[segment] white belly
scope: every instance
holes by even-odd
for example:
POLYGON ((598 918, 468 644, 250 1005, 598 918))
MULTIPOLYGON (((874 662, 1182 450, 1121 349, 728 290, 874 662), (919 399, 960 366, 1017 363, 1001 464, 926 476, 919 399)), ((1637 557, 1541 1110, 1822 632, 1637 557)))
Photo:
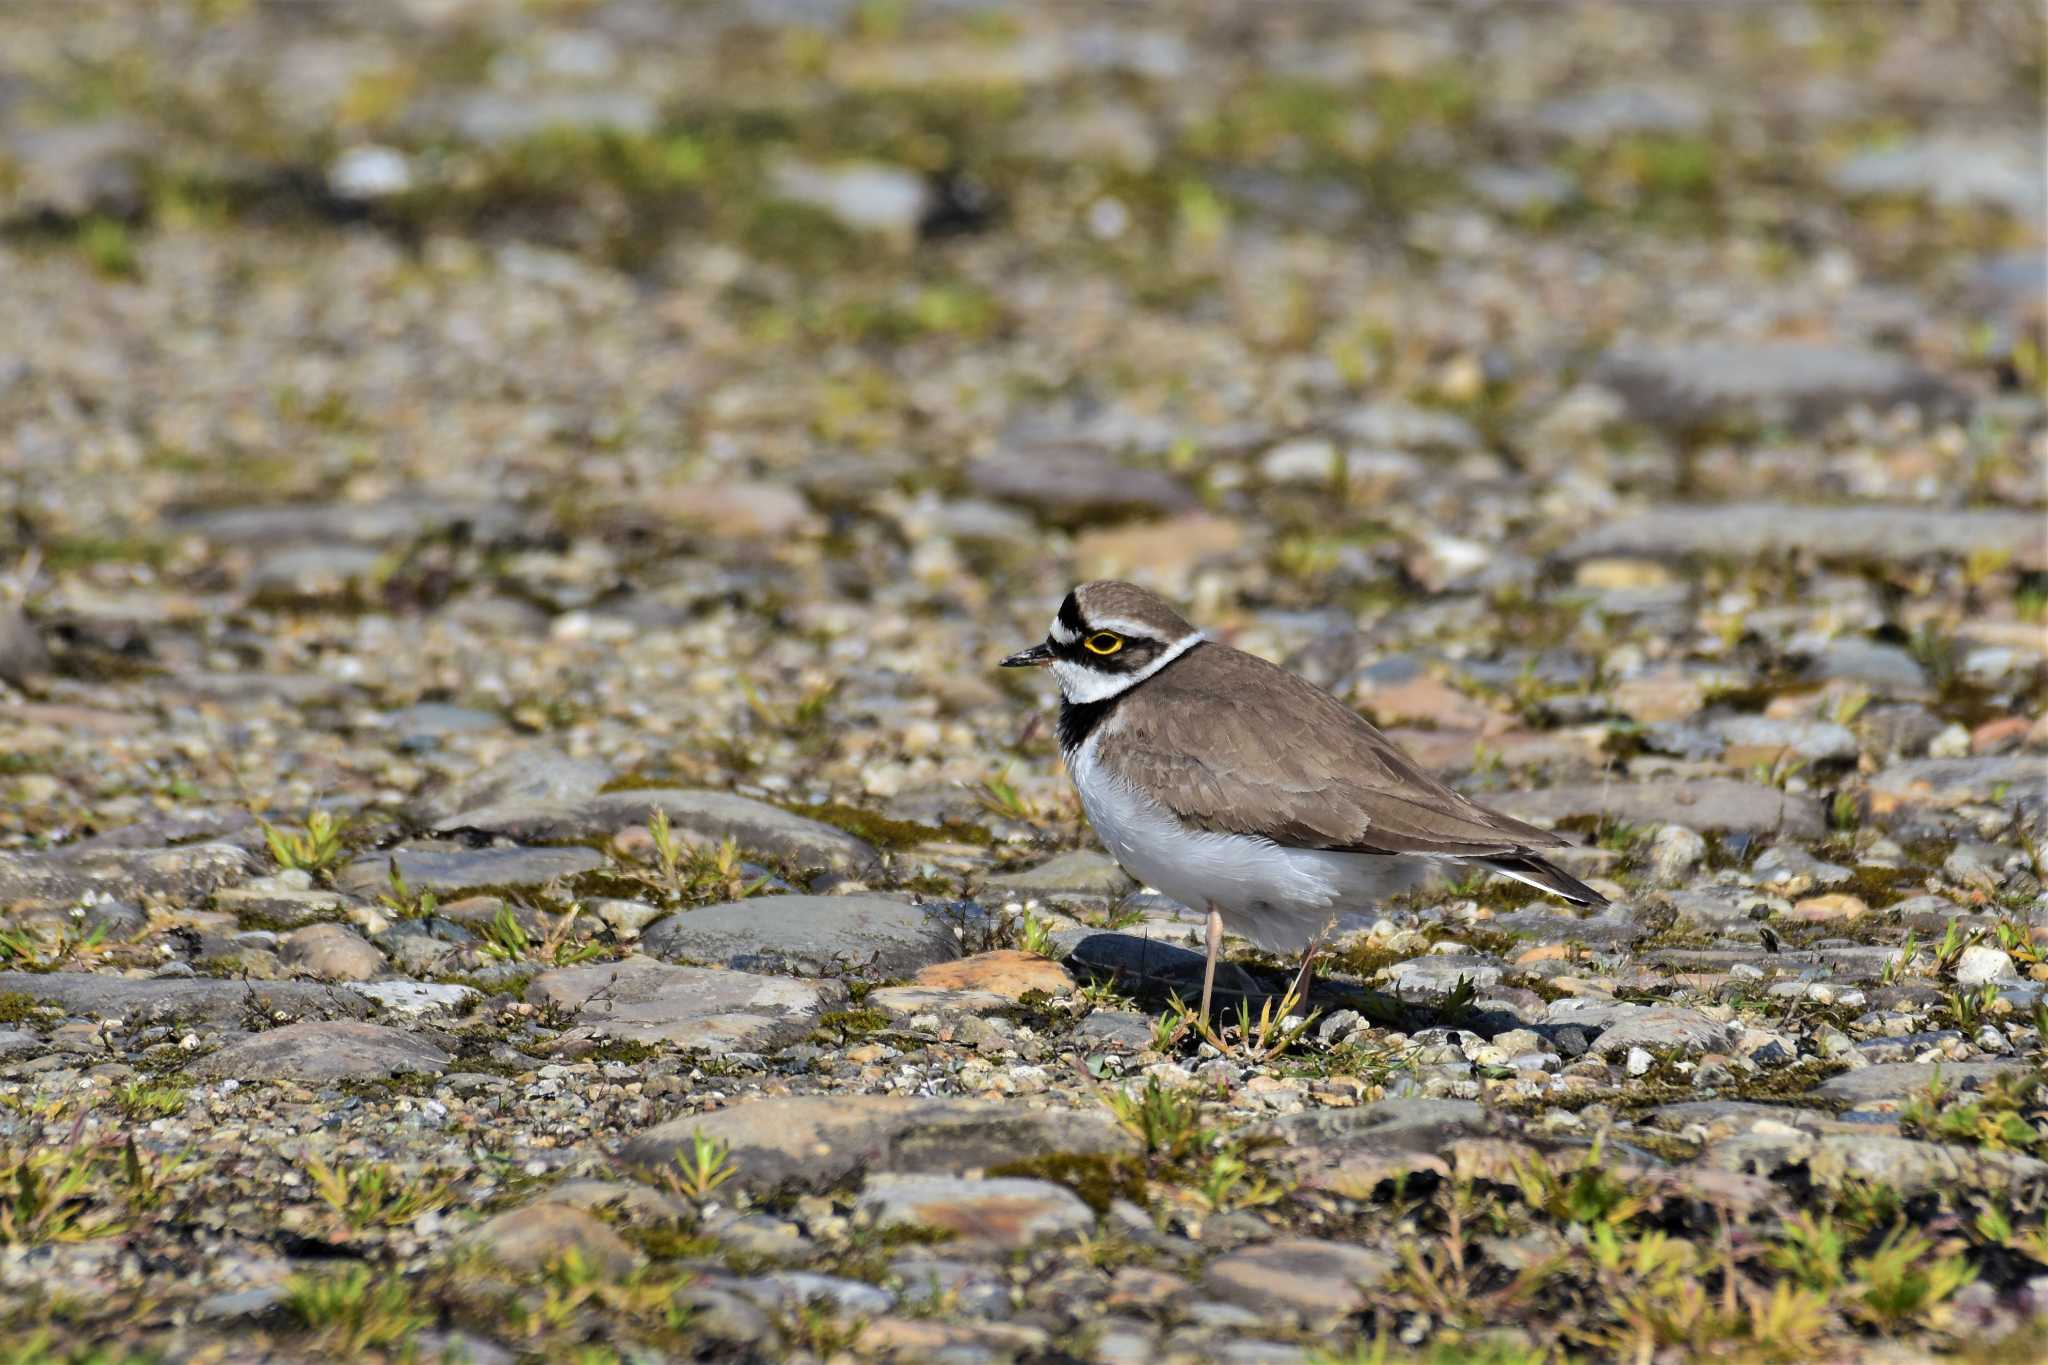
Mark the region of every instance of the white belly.
POLYGON ((1089 821, 1109 853, 1136 879, 1194 910, 1217 909, 1232 932, 1277 953, 1299 951, 1344 915, 1368 910, 1379 899, 1418 884, 1429 872, 1426 860, 1289 848, 1255 836, 1186 830, 1165 808, 1095 763, 1097 732, 1070 757, 1070 771, 1089 821))

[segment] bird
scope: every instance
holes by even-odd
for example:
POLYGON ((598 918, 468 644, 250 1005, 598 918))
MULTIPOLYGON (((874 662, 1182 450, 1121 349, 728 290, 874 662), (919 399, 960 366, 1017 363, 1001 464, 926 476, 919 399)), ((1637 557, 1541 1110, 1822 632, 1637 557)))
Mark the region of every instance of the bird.
POLYGON ((1060 693, 1057 741, 1087 819, 1112 857, 1136 880, 1206 916, 1206 955, 1200 1017, 1207 1018, 1225 929, 1271 952, 1303 955, 1297 988, 1305 999, 1316 952, 1341 915, 1419 882, 1436 860, 1478 865, 1580 906, 1603 906, 1607 898, 1547 860, 1545 852, 1570 845, 1569 839, 1476 804, 1434 777, 1370 722, 1335 696, 1280 666, 1211 639, 1158 594, 1128 581, 1104 580, 1081 583, 1065 595, 1043 641, 1001 659, 1003 668, 1050 668, 1060 693))

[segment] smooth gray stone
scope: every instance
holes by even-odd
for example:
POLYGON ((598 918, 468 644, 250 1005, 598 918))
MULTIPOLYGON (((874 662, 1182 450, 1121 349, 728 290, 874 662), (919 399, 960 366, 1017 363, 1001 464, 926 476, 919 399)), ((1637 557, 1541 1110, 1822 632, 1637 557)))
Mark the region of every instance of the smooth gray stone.
POLYGON ((408 887, 414 892, 432 891, 442 896, 475 888, 540 886, 604 867, 607 859, 593 849, 573 847, 458 850, 403 849, 367 855, 344 866, 334 878, 337 888, 358 895, 373 895, 388 888, 390 863, 395 862, 408 887))
POLYGON ((531 982, 526 993, 529 1001, 571 1012, 579 1028, 613 1038, 664 1043, 715 1054, 768 1052, 805 1038, 827 1011, 842 1008, 849 997, 844 986, 834 981, 801 981, 711 968, 670 965, 644 956, 566 968, 543 973, 531 982))
POLYGON ((101 893, 122 901, 156 896, 180 902, 201 902, 216 888, 257 874, 262 868, 256 857, 240 846, 224 843, 200 843, 167 848, 58 850, 43 852, 0 852, 0 905, 24 900, 51 903, 75 902, 88 893, 101 893))
POLYGON ((2048 542, 2037 514, 2019 509, 1882 506, 1815 506, 1755 502, 1663 506, 1600 524, 1572 541, 1559 554, 1566 562, 1605 557, 1669 558, 1699 555, 1745 562, 1794 551, 1827 560, 1902 563, 1936 557, 1965 558, 1975 551, 2004 552, 2016 569, 2048 569, 2048 542))
POLYGON ((908 900, 880 895, 830 896, 793 895, 753 898, 678 912, 647 927, 640 936, 644 950, 656 956, 726 964, 744 970, 830 975, 858 969, 886 977, 908 976, 928 965, 961 957, 960 945, 947 925, 908 900))
POLYGON ((1568 784, 1527 791, 1502 793, 1488 797, 1490 805, 1521 820, 1553 823, 1576 816, 1602 816, 1633 824, 1680 824, 1701 832, 1779 833, 1802 837, 1819 837, 1827 826, 1818 801, 1769 787, 1727 778, 1699 778, 1676 781, 1568 784))
POLYGON ((680 842, 712 846, 729 836, 744 851, 764 854, 802 868, 856 871, 876 864, 880 857, 871 845, 834 827, 749 798, 723 792, 685 789, 637 789, 602 793, 574 801, 515 799, 451 815, 437 824, 438 831, 477 830, 536 844, 608 837, 629 826, 647 824, 657 808, 665 813, 680 842))
POLYGON ((1959 1092, 1976 1091, 1995 1080, 2027 1074, 2029 1067, 2020 1062, 1975 1062, 1923 1063, 1902 1061, 1875 1064, 1831 1076, 1817 1087, 1816 1094, 1861 1103, 1886 1100, 1904 1099, 1921 1092, 1938 1080, 1948 1089, 1959 1092))
POLYGON ((273 1080, 315 1083, 357 1079, 382 1079, 401 1074, 440 1074, 452 1060, 449 1054, 422 1037, 385 1026, 356 1021, 302 1022, 245 1037, 196 1062, 188 1069, 195 1075, 220 1079, 273 1080))
POLYGON ((0 994, 18 993, 73 1014, 96 1018, 120 1017, 129 1025, 192 1020, 220 1023, 237 1021, 252 1012, 266 1019, 277 1016, 360 1017, 369 1011, 365 1002, 330 986, 288 982, 235 981, 211 979, 170 980, 166 979, 138 980, 90 972, 0 972, 0 994))
MULTIPOLYGON (((1732 418, 1808 429, 1859 403, 1883 410, 1903 402, 1943 408, 1958 402, 1954 389, 1904 356, 1856 346, 1792 341, 1716 342, 1618 347, 1600 360, 1594 377, 1620 393, 1637 419, 1656 425, 1683 427, 1732 418)), ((1776 513, 1794 518, 1817 509, 1779 506, 1776 513)), ((1805 542, 1811 549, 1824 549, 1824 539, 1805 542)))

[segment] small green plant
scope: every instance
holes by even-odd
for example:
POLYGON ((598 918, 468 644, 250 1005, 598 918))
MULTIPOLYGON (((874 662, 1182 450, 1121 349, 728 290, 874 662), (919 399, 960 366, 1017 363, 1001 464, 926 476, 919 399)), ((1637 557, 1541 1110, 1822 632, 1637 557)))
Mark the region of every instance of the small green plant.
POLYGON ((308 812, 302 831, 292 832, 280 829, 259 816, 258 821, 273 859, 284 870, 303 870, 316 876, 328 872, 346 856, 344 834, 348 824, 346 817, 337 817, 324 810, 314 809, 308 812))
POLYGON ((1148 1078, 1142 1090, 1134 1094, 1128 1089, 1105 1090, 1104 1099, 1117 1123, 1143 1143, 1147 1154, 1176 1162, 1187 1158, 1204 1146, 1209 1133, 1201 1126, 1198 1103, 1165 1087, 1155 1078, 1148 1078))
POLYGON ((413 1305, 410 1286, 397 1274, 374 1274, 370 1267, 358 1263, 336 1273, 295 1275, 286 1282, 284 1306, 287 1313, 307 1328, 322 1335, 339 1356, 350 1357, 368 1349, 402 1345, 430 1324, 431 1318, 413 1305))
POLYGON ((1909 971, 1917 954, 1919 945, 1916 931, 1910 931, 1897 953, 1887 960, 1881 972, 1880 984, 1888 986, 1895 984, 1902 975, 1909 971))
POLYGON ((676 900, 744 899, 761 893, 772 879, 761 877, 749 880, 743 871, 743 856, 737 842, 729 835, 709 850, 697 851, 677 839, 666 811, 657 806, 649 813, 648 828, 661 889, 676 900))
POLYGON ((1163 1012, 1153 1023, 1150 1041, 1151 1050, 1170 1053, 1195 1026, 1195 1009, 1178 995, 1174 995, 1169 1000, 1163 1012))
POLYGON ((1943 937, 1934 949, 1936 974, 1945 976, 1951 975, 1964 951, 1979 942, 1983 935, 1983 930, 1960 931, 1958 921, 1950 920, 1947 925, 1943 937))
POLYGON ((145 1156, 131 1136, 123 1142, 120 1156, 119 1175, 132 1207, 146 1210, 157 1207, 165 1202, 174 1187, 186 1178, 198 1164, 189 1151, 176 1155, 164 1154, 145 1156))
POLYGON ((1233 1145, 1211 1153, 1206 1163, 1197 1168, 1193 1185, 1195 1195, 1209 1210, 1221 1212, 1272 1205, 1284 1199, 1289 1192, 1287 1187, 1274 1182, 1248 1160, 1242 1150, 1233 1145))
POLYGON ((188 1091, 182 1087, 154 1084, 146 1080, 136 1079, 124 1083, 113 1094, 114 1104, 124 1116, 134 1121, 142 1122, 175 1114, 183 1109, 188 1099, 188 1091))
POLYGON ((2028 926, 2006 918, 2001 918, 1994 924, 1993 931, 2002 950, 2010 956, 2021 971, 2025 972, 2048 963, 2048 950, 2034 938, 2028 926))
POLYGON ((1001 817, 1022 823, 1030 823, 1034 818, 1035 812, 1009 777, 1011 765, 1006 764, 1001 771, 984 780, 978 794, 980 804, 986 809, 1001 817))
POLYGON ((671 1192, 699 1203, 709 1198, 717 1188, 737 1175, 737 1168, 730 1158, 730 1149, 726 1143, 701 1132, 691 1132, 689 1150, 677 1153, 672 1162, 657 1171, 657 1183, 671 1192))
POLYGON ((0 930, 0 967, 33 972, 55 971, 68 963, 97 956, 104 949, 105 925, 97 925, 82 936, 74 936, 68 927, 59 930, 53 938, 45 938, 24 929, 0 930))
POLYGON ((1995 983, 1985 982, 1975 990, 1958 990, 1944 993, 1942 1008, 1952 1026, 1966 1033, 1974 1033, 1988 1018, 2000 1001, 2001 993, 1995 983))
POLYGON ((394 857, 387 862, 387 890, 379 894, 378 902, 396 918, 404 920, 428 919, 436 915, 439 908, 438 897, 431 889, 423 889, 416 893, 410 888, 394 857))
POLYGON ((1933 1311, 1976 1277, 1976 1271, 1962 1255, 1936 1256, 1931 1240, 1902 1226, 1894 1229, 1871 1254, 1856 1259, 1850 1264, 1849 1283, 1852 1311, 1876 1328, 1890 1330, 1926 1321, 1933 1311))
POLYGON ((1830 1295, 1841 1287, 1845 1277, 1844 1262, 1853 1239, 1836 1222, 1832 1215, 1801 1212, 1783 1224, 1779 1231, 1778 1242, 1766 1252, 1766 1262, 1803 1288, 1830 1295))
POLYGON ((1603 1143, 1598 1139, 1576 1166, 1559 1169, 1538 1155, 1516 1164, 1513 1174, 1524 1201, 1533 1210, 1557 1221, 1590 1226, 1626 1224, 1651 1206, 1650 1199, 1629 1182, 1611 1173, 1603 1163, 1603 1143))
POLYGON ((581 909, 580 904, 572 903, 567 910, 552 919, 537 939, 524 927, 510 905, 501 904, 491 920, 478 931, 478 951, 499 961, 510 963, 529 961, 556 967, 571 966, 601 956, 604 950, 601 944, 589 941, 575 942, 569 937, 581 909))
POLYGON ((1028 909, 1022 913, 1019 923, 1019 945, 1022 951, 1045 958, 1054 958, 1058 956, 1058 949, 1053 937, 1051 922, 1041 919, 1028 909))
POLYGON ((308 1154, 299 1164, 322 1200, 354 1229, 404 1226, 424 1214, 445 1206, 454 1198, 450 1181, 411 1180, 384 1163, 342 1164, 331 1166, 308 1154))
POLYGON ((1241 1049, 1245 1059, 1254 1064, 1263 1064, 1282 1056, 1297 1043, 1320 1016, 1320 1011, 1311 1011, 1305 1015, 1296 1013, 1304 1003, 1298 991, 1298 978, 1289 987, 1276 1006, 1271 995, 1262 999, 1257 1017, 1253 1016, 1248 1000, 1239 999, 1234 1029, 1229 1026, 1220 1031, 1205 1018, 1197 1016, 1192 1020, 1197 1033, 1220 1052, 1231 1055, 1241 1049))
POLYGON ((125 1223, 98 1198, 97 1183, 102 1174, 100 1149, 77 1136, 63 1146, 0 1147, 0 1246, 26 1246, 93 1239, 119 1232, 125 1223))
POLYGON ((1974 1097, 1964 1101, 1937 1075, 1930 1087, 1909 1099, 1898 1115, 1901 1129, 1935 1140, 1963 1143, 1992 1150, 2008 1150, 2027 1155, 2048 1155, 2048 1111, 2042 1104, 2043 1080, 2033 1073, 1995 1079, 1974 1097))

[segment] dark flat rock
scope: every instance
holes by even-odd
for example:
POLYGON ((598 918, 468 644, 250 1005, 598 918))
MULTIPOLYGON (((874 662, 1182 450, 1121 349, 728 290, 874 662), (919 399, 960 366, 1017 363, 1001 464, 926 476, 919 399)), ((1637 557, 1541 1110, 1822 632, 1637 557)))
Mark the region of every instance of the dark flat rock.
POLYGON ((417 815, 429 822, 444 821, 463 812, 516 802, 575 802, 596 796, 612 772, 606 765, 593 760, 573 758, 551 746, 536 746, 511 753, 481 770, 447 785, 417 803, 417 815))
POLYGON ((1192 510, 1199 505, 1193 491, 1163 470, 1129 468, 1098 447, 1076 443, 1013 445, 967 466, 965 481, 974 494, 1029 506, 1043 518, 1069 525, 1077 520, 1109 519, 1145 513, 1160 514, 1192 510))
POLYGON ((1048 1240, 1069 1240, 1092 1230, 1096 1219, 1087 1205, 1068 1188, 1045 1180, 1024 1178, 972 1179, 956 1175, 879 1173, 868 1178, 857 1205, 881 1228, 906 1227, 951 1234, 948 1246, 985 1251, 1014 1251, 1048 1240))
POLYGON ((388 886, 389 866, 395 860, 401 875, 413 891, 430 890, 442 895, 478 888, 541 886, 606 866, 605 856, 591 849, 570 847, 458 850, 404 849, 364 856, 344 866, 334 877, 338 889, 363 896, 381 891, 388 886))
POLYGON ((1684 427, 1718 420, 1741 419, 1767 424, 1812 427, 1858 403, 1882 409, 1904 402, 1935 406, 1956 401, 1951 387, 1903 356, 1862 347, 1791 341, 1740 341, 1618 347, 1602 359, 1595 373, 1600 382, 1618 391, 1640 421, 1684 427))
POLYGON ((356 1021, 302 1022, 246 1037, 194 1063, 190 1069, 194 1075, 221 1079, 293 1081, 307 1083, 386 1078, 401 1074, 440 1074, 451 1062, 449 1054, 422 1037, 393 1028, 356 1021))
POLYGON ((878 895, 834 896, 791 895, 748 899, 679 912, 648 927, 641 936, 642 947, 656 956, 722 963, 743 970, 832 975, 856 968, 887 976, 906 976, 930 965, 960 957, 960 947, 950 927, 905 899, 878 895))
POLYGON ((1572 784, 1489 796, 1490 805, 1523 820, 1552 823, 1579 816, 1602 816, 1633 824, 1680 824, 1698 831, 1777 833, 1814 838, 1825 832, 1825 820, 1819 802, 1774 788, 1725 778, 1705 778, 1671 782, 1603 783, 1572 784))
POLYGON ((2021 1062, 1987 1062, 1933 1063, 1901 1062, 1879 1063, 1838 1074, 1820 1083, 1815 1094, 1859 1103, 1910 1098, 1939 1081, 1950 1091, 1963 1092, 1976 1091, 1995 1080, 2023 1075, 2031 1069, 2021 1062))
POLYGON ((199 843, 166 848, 101 847, 43 852, 0 852, 0 905, 25 900, 56 904, 74 902, 87 893, 103 893, 116 899, 133 900, 145 897, 164 897, 184 901, 201 901, 218 887, 259 874, 262 863, 249 850, 231 843, 199 843))
POLYGON ((2048 569, 2048 530, 2037 513, 2016 509, 1966 509, 1872 505, 1850 506, 1807 506, 1765 502, 1662 506, 1602 524, 1580 535, 1560 553, 1568 561, 1607 557, 1669 558, 1698 555, 1744 561, 1791 552, 1842 561, 1910 562, 1938 556, 1963 558, 1979 550, 2005 552, 2016 569, 2048 569))
POLYGON ((669 1044, 713 1053, 769 1051, 805 1037, 826 1011, 844 1007, 848 994, 840 983, 801 981, 712 968, 677 966, 640 956, 621 961, 564 968, 540 974, 527 988, 528 1000, 572 1012, 581 1028, 613 1038, 669 1044))
POLYGON ((2041 755, 2023 753, 1997 756, 1917 759, 1894 764, 1873 775, 1866 786, 1871 813, 1879 817, 1915 810, 1944 810, 1967 804, 1990 802, 2048 804, 2048 762, 2041 755))
POLYGON ((1296 1238, 1238 1250, 1212 1261, 1204 1274, 1204 1287, 1211 1295, 1268 1316, 1278 1311, 1300 1315, 1313 1324, 1331 1324, 1367 1306, 1370 1288, 1393 1271, 1398 1263, 1392 1255, 1345 1243, 1296 1238))
POLYGON ((96 1018, 120 1018, 130 1024, 192 1020, 232 1022, 252 1011, 265 1019, 278 1015, 358 1018, 369 1011, 363 999, 330 986, 288 982, 234 981, 208 978, 135 980, 108 974, 77 972, 36 973, 0 972, 0 993, 18 993, 73 1014, 96 1018))
POLYGON ((729 837, 747 852, 766 854, 802 868, 857 870, 878 862, 877 852, 867 843, 832 826, 744 797, 724 792, 684 789, 637 789, 598 794, 574 801, 516 799, 454 814, 437 823, 439 831, 472 830, 501 835, 527 843, 551 843, 608 837, 627 826, 646 825, 656 809, 664 811, 680 841, 712 846, 729 837))
POLYGON ((1100 1110, 1029 1109, 1020 1103, 896 1096, 841 1094, 754 1100, 710 1113, 673 1120, 644 1132, 627 1143, 619 1159, 628 1166, 657 1167, 689 1148, 692 1134, 700 1132, 730 1145, 739 1183, 760 1192, 794 1188, 821 1190, 844 1185, 869 1172, 961 1173, 1048 1155, 1136 1152, 1138 1143, 1100 1110))

